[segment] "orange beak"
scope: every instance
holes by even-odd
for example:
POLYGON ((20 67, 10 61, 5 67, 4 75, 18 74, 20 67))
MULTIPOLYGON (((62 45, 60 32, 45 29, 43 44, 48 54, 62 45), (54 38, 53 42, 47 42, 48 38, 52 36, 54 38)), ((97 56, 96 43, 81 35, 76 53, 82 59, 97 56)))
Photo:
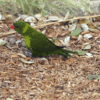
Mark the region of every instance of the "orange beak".
POLYGON ((12 29, 14 29, 14 26, 12 25, 9 27, 12 29))

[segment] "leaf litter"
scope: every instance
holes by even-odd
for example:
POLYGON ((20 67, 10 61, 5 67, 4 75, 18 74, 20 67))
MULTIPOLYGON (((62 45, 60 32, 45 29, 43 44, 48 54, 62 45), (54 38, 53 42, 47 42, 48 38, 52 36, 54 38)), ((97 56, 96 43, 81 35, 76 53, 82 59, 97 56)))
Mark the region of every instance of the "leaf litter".
MULTIPOLYGON (((81 38, 77 40, 77 38, 71 38, 74 36, 70 36, 70 41, 68 40, 69 45, 64 48, 71 50, 78 50, 79 54, 80 55, 73 55, 69 58, 65 58, 61 56, 55 55, 57 56, 52 56, 52 55, 45 57, 38 57, 36 58, 32 57, 30 53, 24 44, 24 40, 22 36, 13 31, 9 31, 8 28, 13 22, 13 20, 10 24, 10 22, 6 23, 2 20, 0 23, 0 39, 1 39, 7 42, 12 49, 10 49, 5 46, 0 46, 0 99, 2 100, 6 99, 17 100, 31 100, 35 99, 37 100, 41 99, 50 100, 83 100, 87 99, 90 100, 97 99, 99 100, 100 96, 100 77, 99 79, 100 71, 100 30, 98 29, 97 28, 98 32, 93 30, 91 31, 89 30, 85 32, 79 30, 79 32, 81 36, 81 38), (84 34, 90 34, 93 36, 92 38, 84 39, 84 34), (84 47, 84 44, 91 45, 91 48, 89 48, 83 51, 84 47), (13 37, 15 41, 10 41, 8 40, 13 37), (23 41, 19 43, 15 42, 17 41, 19 40, 23 41), (87 56, 85 55, 87 52, 87 56), (22 59, 22 61, 19 60, 22 59)), ((65 44, 64 41, 65 37, 69 36, 70 32, 66 28, 66 25, 62 23, 63 24, 57 24, 44 27, 37 30, 41 31, 45 30, 45 35, 51 39, 57 38, 56 42, 53 42, 59 45, 61 45, 65 44), (65 27, 65 28, 62 28, 62 26, 65 27)), ((75 35, 79 35, 76 32, 75 33, 75 35)), ((76 27, 78 28, 82 27, 80 26, 81 27, 76 27)))

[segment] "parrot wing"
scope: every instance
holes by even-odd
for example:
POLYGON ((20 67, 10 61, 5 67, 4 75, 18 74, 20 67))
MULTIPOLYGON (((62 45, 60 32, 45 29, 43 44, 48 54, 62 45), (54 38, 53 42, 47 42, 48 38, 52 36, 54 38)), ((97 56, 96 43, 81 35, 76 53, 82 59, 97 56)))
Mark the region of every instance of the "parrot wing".
MULTIPOLYGON (((30 46, 28 47, 27 45, 28 48, 35 52, 40 53, 46 53, 47 54, 52 53, 52 52, 62 48, 64 47, 58 46, 57 46, 53 43, 44 35, 40 32, 36 32, 38 33, 33 33, 30 37, 30 46)), ((27 44, 26 42, 25 44, 27 44)), ((28 41, 27 40, 27 42, 28 42, 28 41)))

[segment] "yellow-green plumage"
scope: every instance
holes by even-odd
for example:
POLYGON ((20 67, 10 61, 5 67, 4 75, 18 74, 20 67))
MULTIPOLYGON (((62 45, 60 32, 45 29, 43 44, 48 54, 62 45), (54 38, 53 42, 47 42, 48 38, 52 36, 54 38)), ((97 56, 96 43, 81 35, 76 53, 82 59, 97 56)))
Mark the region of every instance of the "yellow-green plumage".
POLYGON ((27 48, 31 50, 32 54, 33 57, 42 56, 46 56, 51 54, 55 55, 54 54, 62 55, 66 57, 71 55, 69 53, 77 54, 77 52, 72 51, 63 49, 63 47, 57 46, 50 41, 47 37, 40 32, 35 29, 31 27, 25 22, 21 21, 18 21, 14 23, 14 27, 16 31, 20 34, 24 36, 25 44, 27 47, 27 48))

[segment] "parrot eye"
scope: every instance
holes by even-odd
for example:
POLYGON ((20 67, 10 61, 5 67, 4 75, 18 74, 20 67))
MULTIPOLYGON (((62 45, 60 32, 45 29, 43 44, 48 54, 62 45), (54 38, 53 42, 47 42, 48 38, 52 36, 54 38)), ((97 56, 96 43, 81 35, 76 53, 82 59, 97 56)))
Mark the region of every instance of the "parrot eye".
POLYGON ((14 27, 19 28, 19 26, 16 26, 14 27))

